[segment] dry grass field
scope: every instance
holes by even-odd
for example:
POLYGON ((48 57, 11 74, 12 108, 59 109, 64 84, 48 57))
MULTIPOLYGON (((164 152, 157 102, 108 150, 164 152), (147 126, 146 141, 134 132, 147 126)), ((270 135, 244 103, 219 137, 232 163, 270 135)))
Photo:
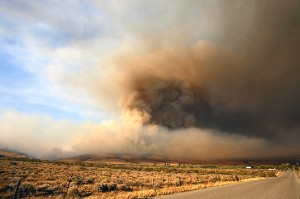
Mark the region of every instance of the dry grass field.
POLYGON ((245 169, 245 166, 223 166, 207 165, 163 164, 108 164, 96 162, 86 162, 80 161, 76 162, 56 161, 42 161, 34 159, 18 158, 0 158, 0 198, 12 198, 18 179, 22 180, 18 193, 18 198, 43 198, 47 197, 54 198, 82 198, 86 197, 91 198, 143 198, 172 193, 198 189, 231 183, 235 183, 246 180, 267 177, 275 177, 277 171, 271 171, 264 169, 245 169))

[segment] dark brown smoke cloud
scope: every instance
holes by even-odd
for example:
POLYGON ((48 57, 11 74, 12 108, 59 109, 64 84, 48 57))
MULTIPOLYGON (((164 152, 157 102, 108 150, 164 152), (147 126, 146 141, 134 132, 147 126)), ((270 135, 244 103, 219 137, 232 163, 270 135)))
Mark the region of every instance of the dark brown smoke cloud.
MULTIPOLYGON (((299 139, 300 121, 300 56, 300 2, 291 0, 287 1, 220 1, 216 4, 206 3, 208 22, 215 23, 210 26, 204 26, 213 38, 208 41, 197 36, 197 20, 192 22, 184 16, 180 21, 187 24, 188 29, 175 37, 162 33, 158 36, 145 33, 141 36, 145 45, 140 49, 124 53, 118 57, 117 62, 122 78, 123 95, 120 101, 120 105, 125 111, 139 116, 144 124, 155 124, 174 129, 193 127, 216 130, 227 133, 261 137, 276 141, 283 140, 296 144, 295 138, 299 139), (186 41, 189 36, 198 41, 193 43, 186 41), (196 33, 190 31, 192 26, 196 33)), ((201 5, 196 1, 188 1, 195 6, 201 5)), ((179 29, 184 26, 172 24, 179 29)))

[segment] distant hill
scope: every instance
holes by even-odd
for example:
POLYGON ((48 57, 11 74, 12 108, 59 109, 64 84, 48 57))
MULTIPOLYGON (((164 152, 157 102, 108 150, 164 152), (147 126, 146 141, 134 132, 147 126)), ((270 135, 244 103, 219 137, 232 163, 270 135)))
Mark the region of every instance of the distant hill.
POLYGON ((0 149, 0 158, 16 159, 31 159, 33 158, 25 154, 17 152, 10 151, 8 150, 0 149))
MULTIPOLYGON (((86 155, 81 155, 73 157, 68 158, 60 159, 60 161, 74 162, 84 161, 82 162, 96 162, 100 163, 121 164, 179 164, 188 164, 209 165, 274 165, 283 163, 283 160, 265 160, 267 161, 259 160, 205 160, 183 159, 170 159, 158 156, 150 156, 152 155, 145 156, 141 156, 134 154, 84 154, 86 155)), ((33 160, 38 161, 42 161, 32 157, 23 153, 5 149, 0 149, 0 159, 7 159, 24 160, 31 161, 33 160)), ((289 160, 285 162, 290 162, 289 160)))
POLYGON ((280 164, 283 162, 279 161, 271 161, 243 160, 203 160, 183 159, 179 160, 173 159, 172 160, 157 156, 139 156, 132 154, 102 154, 98 155, 92 154, 84 154, 86 155, 81 155, 69 158, 64 159, 60 159, 63 161, 78 162, 76 161, 95 162, 103 163, 122 164, 126 164, 130 163, 139 164, 164 164, 168 163, 173 164, 193 164, 210 165, 208 164, 215 165, 261 165, 265 164, 266 165, 280 164))
POLYGON ((62 159, 64 161, 72 161, 70 162, 77 161, 88 161, 104 163, 123 164, 133 163, 150 164, 169 163, 173 162, 162 158, 156 157, 140 157, 130 154, 102 154, 98 155, 92 154, 84 154, 86 155, 82 155, 70 158, 62 159))

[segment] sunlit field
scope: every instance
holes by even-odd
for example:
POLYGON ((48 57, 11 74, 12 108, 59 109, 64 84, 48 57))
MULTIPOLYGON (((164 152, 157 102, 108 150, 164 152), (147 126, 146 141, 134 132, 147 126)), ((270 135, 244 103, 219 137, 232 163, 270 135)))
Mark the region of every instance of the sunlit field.
POLYGON ((268 177, 275 177, 280 173, 279 169, 287 168, 290 165, 268 166, 255 166, 251 169, 246 169, 245 165, 226 166, 210 165, 171 164, 167 163, 161 164, 109 164, 93 162, 74 162, 52 161, 43 161, 32 159, 0 159, 0 198, 13 198, 18 180, 22 180, 17 194, 18 198, 42 198, 46 197, 59 198, 77 198, 81 197, 100 198, 143 198, 191 190, 202 189, 213 186, 217 186, 268 177))

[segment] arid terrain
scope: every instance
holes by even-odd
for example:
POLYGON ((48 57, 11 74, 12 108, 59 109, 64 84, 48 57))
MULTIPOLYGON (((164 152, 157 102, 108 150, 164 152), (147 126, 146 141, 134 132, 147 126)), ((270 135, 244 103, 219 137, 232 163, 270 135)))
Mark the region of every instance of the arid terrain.
POLYGON ((78 158, 55 161, 47 161, 34 159, 24 155, 15 155, 12 153, 1 151, 0 168, 0 192, 1 198, 13 198, 18 180, 22 180, 17 194, 19 198, 29 197, 32 198, 42 198, 46 197, 59 198, 75 198, 79 197, 100 198, 142 198, 200 189, 208 187, 215 186, 268 177, 275 177, 280 171, 280 169, 287 169, 290 165, 286 164, 278 165, 271 165, 255 166, 251 169, 246 169, 244 165, 227 165, 197 164, 175 163, 133 163, 124 161, 116 164, 115 159, 106 157, 106 161, 113 160, 115 163, 106 163, 91 159, 86 157, 87 161, 78 161, 78 158), (276 170, 271 169, 276 167, 276 170))

